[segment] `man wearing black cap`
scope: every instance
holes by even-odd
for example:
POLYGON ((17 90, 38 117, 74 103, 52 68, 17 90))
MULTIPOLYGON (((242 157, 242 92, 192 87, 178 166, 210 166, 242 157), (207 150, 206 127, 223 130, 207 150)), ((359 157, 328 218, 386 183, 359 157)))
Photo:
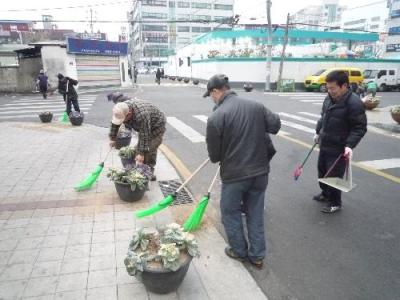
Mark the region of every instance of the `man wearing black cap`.
POLYGON ((230 90, 228 77, 222 74, 217 74, 210 78, 207 85, 207 90, 203 97, 211 96, 216 105, 210 117, 208 118, 206 140, 210 160, 215 163, 220 163, 221 169, 220 174, 222 181, 221 199, 220 204, 222 220, 228 239, 229 247, 225 248, 225 253, 230 257, 242 261, 247 259, 258 268, 262 268, 264 258, 266 254, 266 246, 264 228, 264 203, 265 193, 268 181, 269 162, 275 152, 269 133, 276 134, 279 130, 281 125, 279 115, 273 113, 260 103, 239 98, 236 93, 230 90), (249 245, 246 240, 242 220, 242 204, 245 210, 249 245))

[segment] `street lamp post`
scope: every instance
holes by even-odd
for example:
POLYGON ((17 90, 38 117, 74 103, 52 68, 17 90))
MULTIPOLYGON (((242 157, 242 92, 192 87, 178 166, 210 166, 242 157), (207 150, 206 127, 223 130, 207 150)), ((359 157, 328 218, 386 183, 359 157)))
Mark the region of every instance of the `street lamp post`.
POLYGON ((266 69, 266 74, 265 91, 270 93, 271 89, 270 84, 271 76, 271 72, 272 52, 272 34, 271 13, 271 8, 272 4, 271 0, 267 0, 267 8, 266 6, 267 13, 268 31, 267 29, 268 35, 267 44, 267 48, 266 69))

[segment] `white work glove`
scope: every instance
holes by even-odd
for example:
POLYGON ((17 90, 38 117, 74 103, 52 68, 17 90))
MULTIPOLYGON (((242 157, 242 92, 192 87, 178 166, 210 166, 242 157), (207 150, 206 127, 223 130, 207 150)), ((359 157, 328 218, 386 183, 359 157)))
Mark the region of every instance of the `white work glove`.
POLYGON ((353 150, 349 147, 345 147, 344 156, 349 159, 351 159, 353 155, 353 150))
POLYGON ((313 140, 315 144, 319 144, 319 135, 317 134, 315 134, 313 138, 313 140))

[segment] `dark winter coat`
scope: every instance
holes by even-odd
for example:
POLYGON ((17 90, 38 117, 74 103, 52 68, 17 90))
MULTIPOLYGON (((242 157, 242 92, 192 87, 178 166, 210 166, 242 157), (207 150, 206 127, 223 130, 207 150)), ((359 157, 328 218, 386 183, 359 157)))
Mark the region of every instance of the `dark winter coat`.
POLYGON ((316 132, 320 137, 320 149, 331 152, 343 152, 345 147, 355 148, 367 131, 367 119, 363 103, 358 96, 349 90, 342 98, 342 99, 336 102, 333 101, 330 96, 327 96, 323 104, 321 116, 317 124, 316 132))
POLYGON ((42 89, 47 89, 48 87, 48 76, 47 76, 44 74, 40 74, 38 77, 39 84, 39 88, 42 89))
POLYGON ((65 77, 60 80, 59 79, 58 89, 59 93, 65 95, 66 95, 66 99, 71 100, 76 100, 78 99, 78 95, 74 86, 78 85, 78 81, 74 79, 67 77, 65 77))
POLYGON ((227 91, 223 98, 215 108, 213 114, 208 118, 207 125, 207 134, 206 139, 208 151, 210 159, 213 163, 220 162, 221 168, 221 175, 222 181, 226 183, 250 178, 269 173, 269 162, 275 152, 269 133, 276 134, 279 130, 281 126, 279 115, 272 112, 263 105, 256 102, 239 98, 234 91, 227 91))

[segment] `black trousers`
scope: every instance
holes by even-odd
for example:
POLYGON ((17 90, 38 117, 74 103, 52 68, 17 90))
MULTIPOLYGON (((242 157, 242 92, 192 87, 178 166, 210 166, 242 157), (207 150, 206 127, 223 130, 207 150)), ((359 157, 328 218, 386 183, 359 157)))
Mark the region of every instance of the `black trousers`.
POLYGON ((73 98, 72 100, 71 98, 66 101, 66 111, 68 115, 71 113, 71 105, 73 105, 75 111, 80 112, 79 103, 78 105, 78 100, 73 98))
MULTIPOLYGON (((323 178, 338 158, 344 152, 336 151, 328 152, 321 149, 318 160, 318 178, 323 178)), ((322 193, 325 197, 329 199, 332 205, 341 205, 341 191, 322 183, 319 183, 322 193)), ((332 170, 327 177, 336 177, 343 178, 346 168, 346 162, 343 156, 332 170)))

